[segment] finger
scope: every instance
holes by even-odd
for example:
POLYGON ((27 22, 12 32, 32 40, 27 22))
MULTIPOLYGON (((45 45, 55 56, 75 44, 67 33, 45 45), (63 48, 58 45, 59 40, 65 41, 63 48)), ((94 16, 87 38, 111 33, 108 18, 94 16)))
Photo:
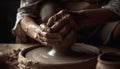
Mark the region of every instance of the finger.
POLYGON ((50 32, 51 31, 49 27, 48 26, 44 24, 40 24, 40 29, 43 30, 40 32, 44 32, 43 31, 46 32, 50 32))
MULTIPOLYGON (((55 38, 55 36, 53 40, 53 38, 51 39, 52 38, 47 38, 42 36, 39 34, 38 34, 33 38, 42 44, 46 46, 51 46, 52 45, 59 44, 62 40, 62 38, 60 37, 55 38)), ((57 34, 56 33, 56 35, 57 35, 57 34)))
POLYGON ((68 24, 64 26, 60 31, 60 33, 63 37, 63 38, 68 34, 66 33, 70 33, 68 32, 72 29, 71 28, 70 24, 68 24))
POLYGON ((61 34, 57 33, 50 33, 46 32, 42 32, 38 34, 40 35, 40 36, 48 38, 54 39, 57 38, 55 39, 62 38, 61 34))
POLYGON ((54 15, 48 19, 47 26, 50 27, 55 24, 53 23, 56 21, 57 21, 62 18, 62 15, 63 17, 66 13, 66 11, 62 10, 61 11, 54 15))
POLYGON ((61 29, 65 24, 69 22, 69 19, 70 15, 68 14, 63 17, 58 21, 54 22, 55 24, 51 27, 52 31, 56 32, 57 31, 61 29))
POLYGON ((40 35, 37 35, 35 39, 37 41, 41 43, 42 45, 44 41, 41 39, 40 40, 40 35))
POLYGON ((61 42, 63 40, 60 38, 56 38, 54 39, 43 37, 38 38, 45 42, 61 42))
POLYGON ((54 24, 54 21, 56 21, 56 15, 53 16, 48 19, 47 26, 50 27, 54 24))
POLYGON ((44 39, 41 39, 43 38, 39 36, 35 39, 43 45, 48 46, 52 46, 48 44, 50 43, 44 41, 44 39))

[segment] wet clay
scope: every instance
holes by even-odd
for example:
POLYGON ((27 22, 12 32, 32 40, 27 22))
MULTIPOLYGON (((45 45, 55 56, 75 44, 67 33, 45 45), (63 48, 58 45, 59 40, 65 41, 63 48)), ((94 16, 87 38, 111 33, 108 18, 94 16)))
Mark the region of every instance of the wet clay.
MULTIPOLYGON (((98 54, 93 53, 88 50, 86 50, 82 51, 82 48, 77 47, 79 48, 79 51, 71 50, 68 54, 64 54, 56 56, 52 56, 48 54, 51 49, 47 47, 39 47, 41 48, 36 48, 26 53, 25 57, 29 59, 33 60, 43 63, 55 64, 53 63, 57 64, 66 63, 71 63, 75 62, 80 61, 91 58, 96 56, 98 54)), ((75 45, 78 46, 80 45, 75 45)))
MULTIPOLYGON (((18 64, 18 55, 20 51, 20 49, 16 50, 15 50, 8 52, 10 53, 5 53, 1 52, 0 55, 0 69, 19 69, 18 66, 19 62, 18 64)), ((5 49, 5 51, 6 51, 6 50, 5 49)))
POLYGON ((74 69, 75 67, 79 68, 90 69, 95 69, 96 59, 98 55, 100 52, 98 48, 84 44, 75 44, 71 47, 71 51, 69 51, 69 53, 62 54, 53 56, 48 54, 51 50, 51 48, 43 46, 31 47, 33 48, 26 49, 22 51, 19 55, 19 63, 20 61, 19 67, 22 69, 26 69, 25 67, 32 69, 41 69, 39 68, 44 69, 74 69))

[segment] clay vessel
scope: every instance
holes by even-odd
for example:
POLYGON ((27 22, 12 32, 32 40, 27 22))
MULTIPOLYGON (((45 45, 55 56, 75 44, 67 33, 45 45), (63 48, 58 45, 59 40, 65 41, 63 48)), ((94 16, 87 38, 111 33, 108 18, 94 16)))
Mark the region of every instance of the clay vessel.
POLYGON ((99 49, 95 47, 90 45, 84 44, 75 43, 71 48, 72 48, 72 50, 76 51, 78 56, 77 56, 71 52, 69 53, 74 55, 72 56, 67 56, 67 58, 65 54, 65 56, 55 56, 51 57, 53 56, 48 56, 47 58, 45 57, 40 57, 41 55, 45 56, 44 53, 45 51, 41 53, 41 54, 40 56, 40 52, 34 53, 37 51, 38 48, 39 52, 41 48, 44 48, 44 50, 46 49, 51 50, 51 48, 47 49, 49 48, 41 45, 40 46, 36 46, 25 49, 19 53, 19 57, 18 62, 19 60, 19 65, 20 69, 95 69, 97 61, 97 58, 100 52, 100 50, 99 49), (32 52, 31 55, 27 55, 29 56, 29 57, 27 57, 25 56, 29 53, 32 52), (28 58, 30 57, 31 56, 33 58, 28 58), (39 57, 37 56, 38 54, 39 56, 39 57), (34 51, 35 49, 36 51, 34 51), (45 58, 45 60, 43 59, 45 58), (38 58, 40 59, 37 59, 38 58))
POLYGON ((100 54, 98 58, 98 62, 96 68, 97 69, 120 69, 120 52, 108 52, 106 53, 102 53, 101 56, 100 54))

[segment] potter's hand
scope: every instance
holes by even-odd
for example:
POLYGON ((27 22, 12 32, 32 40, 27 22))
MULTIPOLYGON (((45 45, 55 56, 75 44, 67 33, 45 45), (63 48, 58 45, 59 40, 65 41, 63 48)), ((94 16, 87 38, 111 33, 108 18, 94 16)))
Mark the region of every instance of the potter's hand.
POLYGON ((47 25, 51 28, 52 32, 61 34, 62 38, 62 42, 53 48, 60 50, 61 51, 65 51, 75 42, 76 38, 76 31, 75 33, 76 26, 75 28, 76 24, 75 23, 70 16, 70 14, 68 14, 65 10, 64 12, 63 10, 59 12, 55 15, 50 18, 49 19, 47 25))
POLYGON ((54 33, 50 33, 50 29, 48 28, 49 27, 44 24, 41 24, 40 26, 36 24, 36 23, 32 18, 28 17, 24 17, 21 21, 20 23, 21 25, 22 30, 26 33, 24 34, 26 34, 30 37, 38 42, 43 44, 44 45, 50 45, 54 43, 54 42, 57 43, 59 42, 61 37, 60 38, 59 34, 54 33))
POLYGON ((47 24, 48 27, 51 27, 52 31, 56 32, 57 31, 58 31, 66 25, 66 24, 70 24, 72 28, 72 29, 76 31, 78 28, 78 24, 77 26, 76 21, 75 23, 71 16, 69 12, 65 10, 62 10, 60 11, 56 14, 49 18, 47 24))
POLYGON ((62 39, 61 38, 60 34, 55 33, 51 33, 51 29, 47 26, 44 24, 40 24, 40 29, 42 29, 38 31, 40 32, 36 35, 37 42, 38 41, 44 45, 47 46, 52 46, 61 42, 62 39))

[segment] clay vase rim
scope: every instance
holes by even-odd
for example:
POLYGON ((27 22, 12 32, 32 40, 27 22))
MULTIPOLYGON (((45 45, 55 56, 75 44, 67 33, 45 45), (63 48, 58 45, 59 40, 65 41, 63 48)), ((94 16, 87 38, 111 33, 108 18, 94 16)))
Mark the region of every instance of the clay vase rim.
POLYGON ((120 66, 120 60, 118 61, 110 60, 112 61, 108 60, 105 60, 104 57, 106 57, 108 55, 114 56, 115 55, 118 53, 120 57, 120 51, 118 52, 119 51, 115 52, 111 52, 101 53, 98 57, 98 62, 108 64, 119 64, 120 66))

